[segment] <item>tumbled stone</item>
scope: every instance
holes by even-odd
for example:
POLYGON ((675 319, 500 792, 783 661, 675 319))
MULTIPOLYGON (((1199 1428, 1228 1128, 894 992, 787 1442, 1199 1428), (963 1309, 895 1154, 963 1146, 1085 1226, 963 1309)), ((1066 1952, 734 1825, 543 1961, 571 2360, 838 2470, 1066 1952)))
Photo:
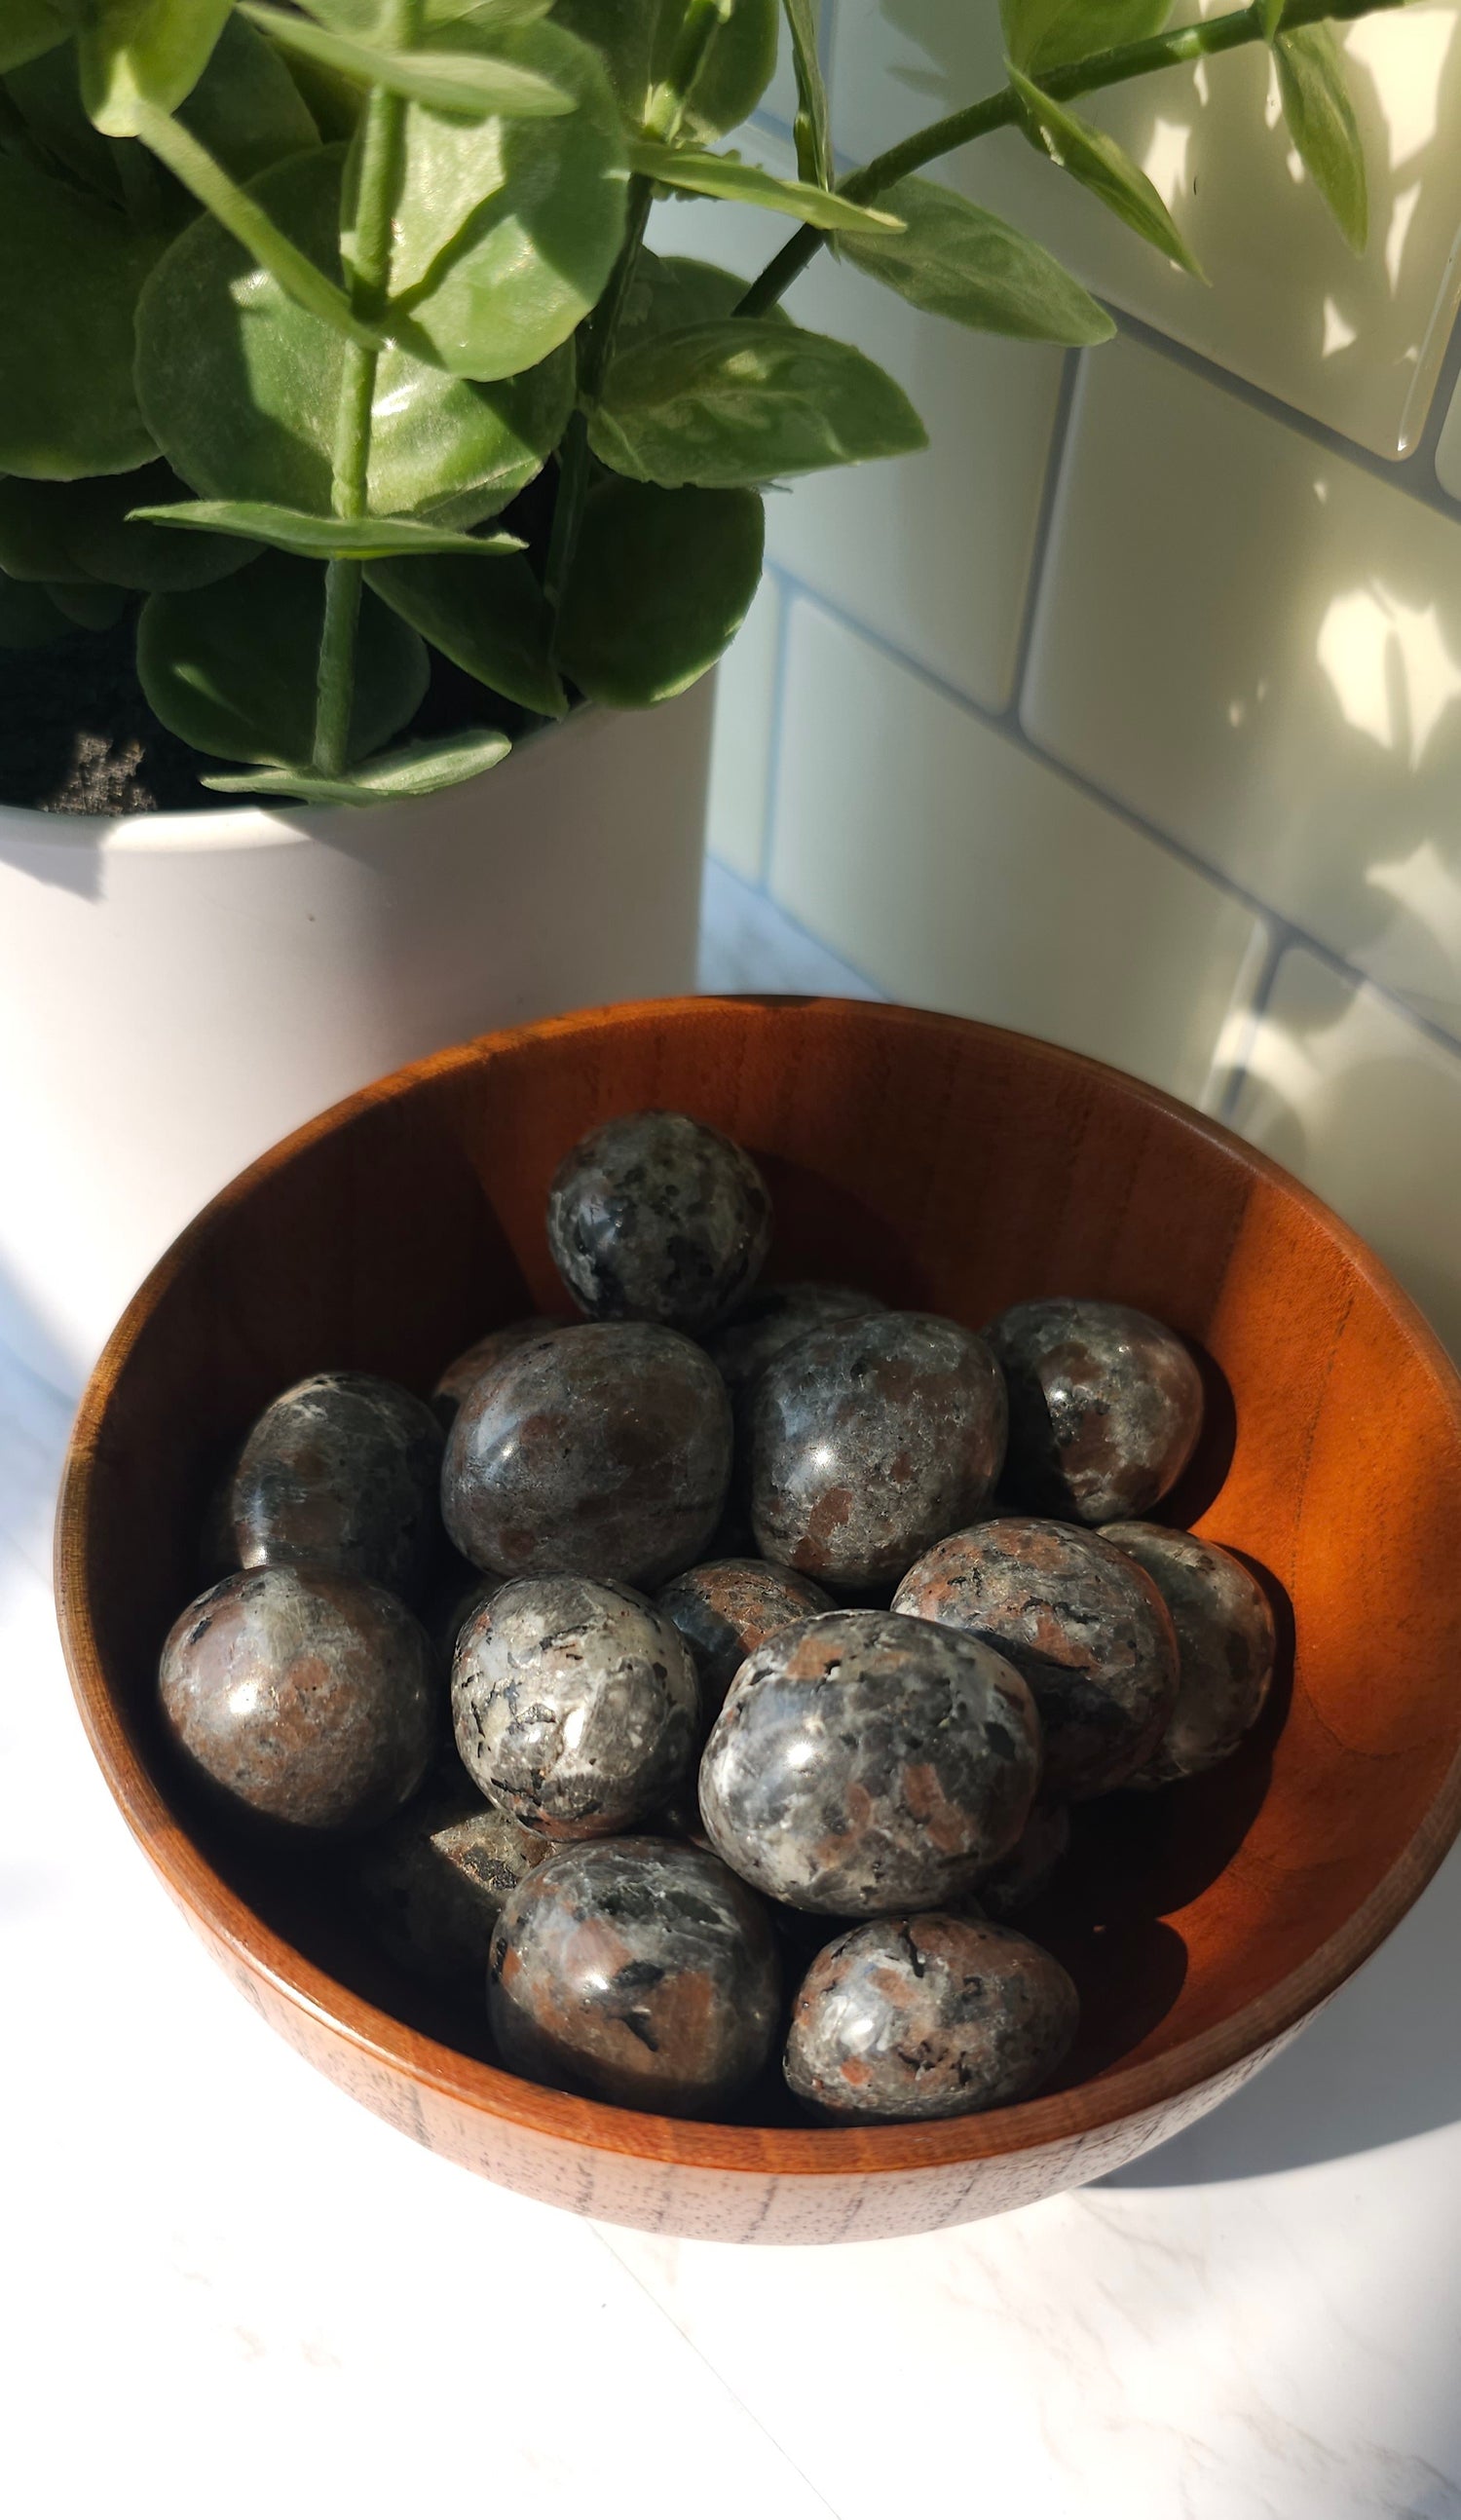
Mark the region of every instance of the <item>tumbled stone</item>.
POLYGON ((1037 1518, 1002 1515, 948 1537, 911 1567, 895 1597, 895 1609, 982 1639, 1024 1674, 1038 1706, 1043 1745, 1040 1795, 1053 1801, 1087 1799, 1123 1782, 1153 1754, 1176 1697, 1176 1642, 1170 1615, 1154 1583, 1134 1562, 1094 1533, 1037 1518))
POLYGON ((1039 1727, 1030 1690, 1009 1664, 974 1640, 881 1610, 844 1610, 782 1629, 747 1660, 736 1677, 702 1756, 699 1791, 706 1830, 721 1856, 757 1888, 789 1905, 841 1916, 939 1905, 972 1884, 975 1873, 1007 1853, 1021 1833, 1036 1790, 1040 1754, 1039 1727))
POLYGON ((569 1326, 563 1316, 529 1316, 488 1332, 446 1366, 432 1390, 432 1405, 444 1430, 449 1430, 463 1399, 474 1385, 508 1356, 540 1336, 569 1326))
POLYGON ((1144 1568, 1161 1593, 1173 1621, 1178 1650, 1177 1701, 1156 1749, 1128 1782, 1145 1789, 1205 1773, 1230 1756, 1262 1711, 1272 1681, 1275 1653, 1274 1616, 1263 1590, 1250 1570, 1223 1548, 1190 1534, 1146 1522, 1108 1525, 1101 1536, 1144 1568))
POLYGON ((693 1847, 642 1836, 561 1850, 524 1880, 506 1907, 494 1937, 489 1983, 489 2021, 505 2062, 533 2079, 637 2109, 706 2117, 737 2098, 769 2058, 779 2020, 780 1973, 775 1944, 762 1907, 717 1858, 693 1847))
POLYGON ((357 1879, 364 1917, 382 1948, 405 1973, 441 1986, 470 1978, 479 1990, 489 1958, 492 1934, 505 1902, 525 1875, 553 1851, 552 1843, 484 1800, 464 1776, 428 1787, 359 1850, 357 1879))
POLYGON ((730 1415, 723 1382, 703 1351, 681 1332, 656 1325, 598 1323, 554 1333, 521 1348, 467 1393, 448 1438, 442 1481, 442 1508, 450 1538, 470 1563, 503 1575, 575 1573, 654 1588, 703 1554, 725 1502, 730 1462, 730 1415))
POLYGON ((1041 1948, 1005 1926, 944 1914, 915 1913, 883 1918, 838 1937, 812 1963, 795 2001, 785 2054, 785 2076, 792 2092, 824 2118, 845 2121, 937 2119, 1004 2106, 1026 2097, 1049 2078, 1071 2046, 1080 2017, 1077 1991, 1065 1969, 1041 1948))
POLYGON ((612 1119, 582 1140, 560 1163, 549 1192, 548 1235, 553 1258, 567 1287, 588 1314, 597 1319, 654 1322, 696 1333, 709 1328, 733 1310, 759 1276, 771 1238, 771 1205, 765 1183, 751 1158, 721 1131, 682 1113, 651 1109, 612 1119))
POLYGON ((702 1725, 707 1732, 718 1714, 736 1672, 746 1656, 781 1628, 834 1608, 832 1598, 807 1578, 761 1560, 739 1557, 701 1564, 677 1577, 658 1597, 658 1606, 671 1617, 692 1652, 700 1684, 702 1725))
POLYGON ((381 1822, 411 1797, 425 1774, 437 1736, 440 1697, 427 1635, 402 1603, 379 1586, 322 1568, 276 1565, 244 1570, 209 1590, 186 1609, 166 1638, 158 1674, 163 1720, 174 1742, 231 1804, 257 1816, 304 1830, 354 1830, 381 1822))
POLYGON ((703 1340, 734 1402, 778 1355, 808 1333, 838 1320, 861 1318, 887 1309, 878 1297, 834 1283, 816 1282, 793 1282, 760 1286, 730 1320, 703 1340))
POLYGON ((858 1590, 896 1580, 934 1541, 986 1509, 1004 1456, 1005 1409, 1002 1376, 983 1339, 954 1323, 925 1314, 885 1312, 829 1326, 794 1343, 755 1382, 751 1428, 751 1512, 757 1547, 764 1555, 836 1588, 858 1590))
POLYGON ((418 1593, 427 1577, 439 1536, 437 1501, 443 1435, 431 1409, 410 1392, 374 1374, 332 1372, 313 1375, 277 1398, 256 1421, 244 1446, 232 1489, 234 1530, 242 1565, 311 1564, 373 1580, 409 1597, 418 1593))
POLYGON ((699 1737, 698 1687, 690 1651, 670 1618, 625 1585, 563 1576, 521 1579, 506 1585, 473 1614, 459 1639, 451 1681, 453 1721, 459 1754, 479 1790, 529 1827, 555 1839, 606 1836, 642 1820, 687 1775, 699 1737))
POLYGON ((1190 1458, 1201 1428, 1204 1401, 1199 1370, 1185 1342, 1153 1317, 1125 1305, 1089 1300, 1053 1299, 1016 1304, 988 1326, 986 1335, 1005 1373, 1009 1404, 1009 1441, 1000 1493, 1015 1507, 1094 1526, 1142 1515, 1173 1487, 1190 1458))
POLYGON ((1070 1848, 1071 1823, 1068 1806, 1038 1801, 1016 1845, 1003 1860, 976 1880, 974 1896, 979 1912, 996 1920, 1003 1920, 1021 1912, 1042 1894, 1070 1848))

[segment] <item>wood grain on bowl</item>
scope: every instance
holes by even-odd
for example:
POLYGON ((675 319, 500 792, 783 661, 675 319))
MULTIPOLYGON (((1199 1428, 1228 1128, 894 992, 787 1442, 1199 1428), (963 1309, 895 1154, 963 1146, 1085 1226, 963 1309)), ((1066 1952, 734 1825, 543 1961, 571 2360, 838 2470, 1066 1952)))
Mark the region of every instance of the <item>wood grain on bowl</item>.
POLYGON ((1461 1385, 1437 1341, 1378 1262, 1315 1198, 1225 1131, 1141 1085, 1058 1049, 952 1018, 842 1002, 734 1000, 625 1007, 489 1037, 391 1076, 297 1134, 225 1191, 171 1248, 129 1308, 90 1384, 73 1435, 57 1530, 59 1615, 80 1711, 112 1792, 162 1879, 244 1992, 280 2033, 367 2105, 431 2148, 521 2190, 609 2220, 727 2239, 824 2240, 924 2229, 1004 2209, 1099 2176, 1174 2133, 1249 2077, 1380 1943, 1417 1896, 1460 1827, 1461 1385), (783 2093, 759 2089, 735 2125, 693 2124, 611 2108, 528 2085, 489 2062, 484 2024, 394 1975, 312 1857, 293 1866, 229 1835, 171 1765, 155 1708, 156 1653, 193 1582, 198 1524, 218 1470, 263 1403, 307 1372, 376 1372, 427 1393, 444 1364, 496 1323, 560 1306, 543 1221, 550 1179, 565 1148, 609 1115, 659 1104, 691 1111, 748 1147, 776 1205, 773 1276, 863 1283, 884 1299, 980 1325, 1018 1298, 1078 1293, 1131 1303, 1173 1325, 1199 1348, 1210 1390, 1228 1395, 1181 1486, 1201 1531, 1267 1569, 1290 1656, 1260 1726, 1226 1767, 1153 1796, 1109 1798, 1079 1813, 1071 1861, 1021 1925, 1057 1954, 1083 1990, 1083 2027, 1046 2094, 980 2117, 852 2131, 792 2125, 783 2093))

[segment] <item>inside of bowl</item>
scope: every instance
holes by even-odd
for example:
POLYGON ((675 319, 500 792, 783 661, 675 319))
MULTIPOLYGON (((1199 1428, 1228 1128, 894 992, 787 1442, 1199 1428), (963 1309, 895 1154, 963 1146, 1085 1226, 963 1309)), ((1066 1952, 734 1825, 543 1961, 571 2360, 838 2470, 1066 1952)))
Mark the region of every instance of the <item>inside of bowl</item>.
MULTIPOLYGON (((117 1736, 220 1873, 288 1943, 396 2017, 471 2054, 487 2053, 478 2012, 423 1994, 389 1968, 359 1929, 332 1857, 286 1860, 240 1842, 192 1798, 166 1759, 153 1711, 156 1653, 171 1619, 199 1588, 197 1541, 207 1493, 233 1444, 269 1396, 324 1367, 375 1370, 425 1391, 445 1362, 493 1325, 561 1303, 542 1224, 551 1173, 573 1140, 609 1113, 655 1104, 689 1109, 740 1138, 767 1169, 778 1218, 771 1276, 824 1276, 978 1326, 1016 1297, 1062 1293, 1113 1297, 1151 1309, 1197 1344, 1209 1383, 1209 1431, 1171 1514, 1248 1555, 1270 1589, 1282 1642, 1280 1678, 1264 1721, 1226 1768, 1155 1796, 1114 1796, 1079 1812, 1071 1861, 1026 1924, 1072 1967, 1084 1996, 1084 2032, 1061 2081, 1072 2084, 1159 2053, 1223 2021, 1308 1966, 1411 1867, 1407 1902, 1451 1830, 1461 1709, 1455 1679, 1461 1460, 1455 1381, 1406 1305, 1303 1193, 1206 1124, 1125 1080, 1047 1047, 943 1018, 825 1003, 697 1002, 575 1020, 449 1056, 319 1125, 226 1194, 175 1248, 102 1381, 85 1531, 86 1600, 117 1736)), ((778 2085, 754 2095, 746 2115, 775 2124, 786 2115, 778 2085)))

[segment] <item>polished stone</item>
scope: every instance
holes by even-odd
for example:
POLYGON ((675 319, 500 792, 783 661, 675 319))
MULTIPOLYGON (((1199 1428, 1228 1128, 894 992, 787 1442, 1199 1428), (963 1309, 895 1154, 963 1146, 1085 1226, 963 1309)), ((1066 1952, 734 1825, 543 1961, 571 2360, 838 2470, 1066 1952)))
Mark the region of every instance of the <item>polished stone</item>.
POLYGON ((946 2118, 1010 2104, 1040 2089, 1071 2047, 1079 2017, 1078 1994, 1064 1967, 1033 1942, 1004 1926, 936 1913, 889 1916, 837 1938, 814 1960, 796 1997, 785 2054, 785 2076, 791 2091, 821 2118, 850 2122, 946 2118))
POLYGON ((1129 1782, 1144 1789, 1201 1774, 1229 1757, 1262 1710, 1271 1685, 1275 1654, 1275 1624, 1268 1598, 1251 1570, 1225 1549, 1187 1533, 1143 1522, 1108 1525, 1102 1536, 1144 1568, 1160 1591, 1173 1619, 1178 1650, 1177 1699, 1158 1747, 1129 1782))
POLYGON ((887 1309, 879 1297, 835 1283, 807 1281, 760 1286, 724 1326, 705 1336, 704 1345, 719 1369, 734 1401, 777 1356, 811 1331, 838 1320, 855 1319, 887 1309))
POLYGON ((384 1951, 409 1975, 442 1987, 473 1979, 477 1993, 484 1980, 493 1931, 506 1900, 524 1876, 553 1851, 551 1842, 485 1801, 461 1772, 434 1781, 359 1850, 355 1876, 363 1917, 384 1951))
POLYGON ((409 1799, 422 1779, 438 1737, 440 1695, 428 1636, 403 1604, 377 1585, 321 1568, 281 1565, 243 1570, 202 1595, 180 1615, 163 1645, 158 1684, 162 1719, 174 1743, 235 1810, 311 1832, 362 1828, 381 1822, 409 1799))
POLYGON ((1191 1352, 1177 1335, 1146 1313, 1115 1303, 1054 1299, 1013 1305, 987 1328, 986 1335, 1003 1370, 1008 1389, 1009 1437, 1000 1494, 1023 1510, 1068 1518, 1091 1526, 1143 1514, 1170 1491, 1188 1462, 1201 1428, 1204 1403, 1201 1379, 1191 1352))
POLYGON ((463 1399, 472 1387, 508 1356, 539 1336, 569 1326, 564 1316, 534 1315, 516 1321, 488 1332, 445 1367, 432 1389, 432 1405, 444 1429, 449 1430, 463 1399))
POLYGON ((626 1586, 572 1576, 526 1578, 506 1585, 472 1614, 459 1638, 453 1668, 452 1712, 457 1746, 465 1767, 483 1794, 525 1825, 554 1839, 609 1836, 642 1820, 686 1778, 699 1739, 699 1691, 690 1651, 670 1618, 626 1586))
POLYGON ((233 1481, 231 1515, 242 1564, 314 1564, 375 1581, 411 1598, 419 1593, 428 1575, 439 1538, 438 1492, 443 1433, 431 1410, 415 1395, 381 1377, 356 1372, 322 1372, 300 1382, 272 1402, 246 1437, 233 1481))
POLYGON ((751 1426, 751 1511, 757 1546, 764 1555, 836 1588, 858 1590, 896 1580, 936 1540, 986 1510, 1003 1460, 1006 1417, 1002 1374, 983 1339, 953 1322, 923 1314, 885 1312, 828 1326, 796 1342, 763 1372, 755 1385, 751 1426))
POLYGON ((737 1670, 746 1657, 781 1628, 834 1608, 832 1598, 805 1577, 756 1559, 739 1557, 705 1563, 679 1576, 659 1594, 658 1602, 685 1638, 695 1663, 701 1689, 701 1716, 706 1732, 718 1715, 737 1670))
POLYGON ((649 1321, 695 1332, 709 1329, 736 1308, 758 1277, 771 1239, 771 1205, 765 1183, 750 1157, 722 1132, 682 1113, 651 1109, 612 1119, 585 1138, 560 1163, 549 1193, 549 1247, 566 1286, 587 1313, 598 1319, 649 1321))
POLYGON ((1053 1800, 1089 1798, 1126 1781, 1154 1751, 1176 1701, 1177 1645, 1170 1615, 1151 1577, 1096 1534, 1034 1517, 1000 1516, 949 1536, 911 1568, 894 1598, 897 1610, 983 1639, 1026 1676, 1039 1711, 1042 1743, 1041 1795, 1053 1800))
POLYGON ((635 2108, 689 2116, 707 2116, 732 2102, 767 2063, 781 2009, 779 1960, 767 1917, 759 1902, 715 1856, 689 1846, 641 1836, 562 1850, 526 1878, 506 1906, 493 1940, 488 2019, 505 2061, 531 2078, 635 2108))
POLYGON ((971 1638, 880 1611, 844 1610, 779 1631, 742 1666, 706 1746, 700 1769, 700 1804, 707 1831, 725 1860, 769 1897, 837 1916, 936 1906, 972 1885, 974 1874, 1011 1850, 1024 1826, 1036 1789, 1040 1753, 1039 1726, 1031 1693, 1011 1665, 971 1638))
POLYGON ((596 1323, 554 1333, 512 1354, 464 1400, 448 1440, 442 1481, 442 1509, 450 1538, 471 1564, 506 1575, 574 1573, 654 1588, 700 1557, 719 1520, 729 1482, 731 1443, 730 1409, 721 1378, 701 1349, 679 1331, 648 1323, 596 1323))

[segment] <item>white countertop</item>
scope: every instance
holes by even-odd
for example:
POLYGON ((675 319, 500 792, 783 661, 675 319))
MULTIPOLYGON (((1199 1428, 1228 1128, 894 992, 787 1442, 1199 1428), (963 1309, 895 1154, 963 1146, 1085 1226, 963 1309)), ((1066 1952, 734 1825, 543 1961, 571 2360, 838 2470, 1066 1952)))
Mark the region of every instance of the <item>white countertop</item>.
POLYGON ((64 1678, 48 1585, 50 1518, 68 1408, 15 1362, 0 1359, 0 1941, 13 2063, 0 2088, 0 2154, 6 2169, 0 2452, 25 2520, 114 2508, 130 2473, 158 2520, 330 2510, 560 2514, 884 2520, 903 2509, 1009 2510, 1036 2520, 1461 2520, 1461 1862, 1454 1858, 1387 1948, 1269 2071, 1205 2122, 1120 2176, 1016 2215, 919 2239, 825 2249, 733 2249, 591 2226, 497 2190, 421 2150, 348 2100, 273 2037, 203 1954, 134 1848, 90 1758, 64 1678))

